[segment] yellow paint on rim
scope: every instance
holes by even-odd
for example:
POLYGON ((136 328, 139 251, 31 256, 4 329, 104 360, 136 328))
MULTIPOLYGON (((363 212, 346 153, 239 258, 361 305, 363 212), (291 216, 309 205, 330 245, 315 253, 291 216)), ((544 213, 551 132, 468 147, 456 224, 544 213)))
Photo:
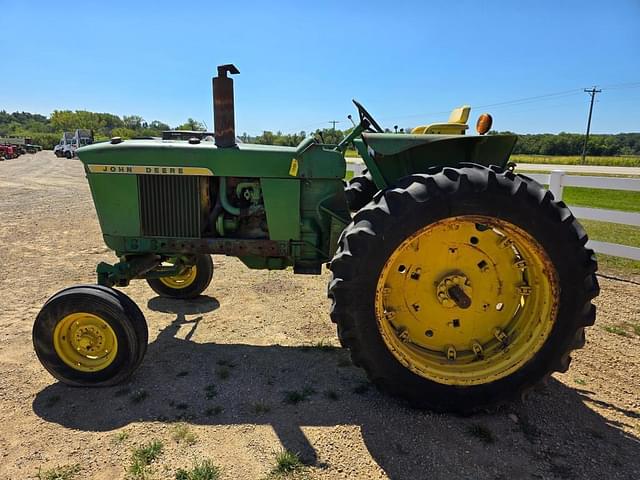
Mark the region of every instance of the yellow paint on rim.
POLYGON ((383 267, 378 279, 375 300, 375 310, 378 327, 386 345, 397 360, 417 375, 442 384, 467 386, 485 384, 506 377, 521 368, 539 351, 551 333, 557 315, 559 292, 557 273, 546 252, 532 236, 514 224, 493 217, 473 216, 452 217, 430 224, 411 235, 396 248, 383 267))
POLYGON ((96 372, 104 369, 110 365, 117 355, 118 345, 116 334, 110 325, 103 319, 97 315, 85 312, 77 312, 68 315, 61 319, 57 324, 54 331, 53 340, 55 352, 65 364, 76 370, 84 372, 96 372))
POLYGON ((165 285, 170 288, 175 289, 181 289, 185 288, 189 286, 195 281, 197 274, 197 268, 195 265, 190 267, 185 268, 180 274, 172 276, 160 277, 160 281, 165 285))

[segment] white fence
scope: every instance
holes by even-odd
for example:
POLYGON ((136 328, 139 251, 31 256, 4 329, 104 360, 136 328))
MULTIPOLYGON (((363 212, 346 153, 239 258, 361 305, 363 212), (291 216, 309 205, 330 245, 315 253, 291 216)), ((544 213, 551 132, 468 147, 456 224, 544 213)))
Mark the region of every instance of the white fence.
MULTIPOLYGON (((549 189, 558 201, 563 199, 563 190, 565 186, 613 190, 640 191, 640 178, 627 178, 584 176, 572 176, 561 170, 555 170, 550 174, 525 174, 529 177, 545 185, 549 185, 549 189)), ((576 218, 622 224, 640 227, 640 213, 625 212, 623 211, 581 207, 568 205, 576 218)), ((586 246, 599 253, 636 260, 640 260, 640 248, 600 241, 590 240, 586 246)), ((351 171, 356 175, 360 175, 365 166, 361 161, 354 162, 352 161, 347 164, 347 170, 351 171)))
MULTIPOLYGON (((627 178, 584 176, 575 176, 567 175, 563 170, 555 170, 548 174, 525 174, 540 183, 549 185, 549 189, 558 201, 563 199, 563 190, 565 186, 613 190, 640 191, 640 178, 627 178)), ((575 206, 568 205, 575 216, 580 219, 594 220, 636 226, 640 226, 640 213, 636 213, 575 206)), ((590 240, 587 245, 596 252, 640 261, 640 248, 600 241, 590 240)))

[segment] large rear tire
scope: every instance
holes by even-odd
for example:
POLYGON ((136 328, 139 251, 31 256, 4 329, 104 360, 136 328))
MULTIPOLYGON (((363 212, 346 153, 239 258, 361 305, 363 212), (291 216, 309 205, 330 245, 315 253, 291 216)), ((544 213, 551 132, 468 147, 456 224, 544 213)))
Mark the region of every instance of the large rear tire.
POLYGON ((43 365, 55 378, 70 386, 100 387, 118 384, 125 380, 137 369, 145 355, 148 339, 148 330, 143 314, 134 302, 122 292, 96 285, 82 285, 68 288, 57 293, 46 302, 37 317, 33 329, 33 341, 36 354, 43 365))
POLYGON ((369 171, 365 169, 362 175, 353 177, 348 183, 345 189, 345 194, 348 207, 351 212, 356 212, 367 204, 378 190, 369 171))
POLYGON ((212 279, 214 268, 213 262, 210 255, 202 254, 197 256, 194 265, 186 268, 178 275, 167 277, 153 278, 147 279, 147 282, 152 289, 161 296, 173 298, 186 299, 190 299, 198 297, 209 285, 212 279))
POLYGON ((343 233, 330 268, 333 275, 327 294, 332 301, 331 317, 337 326, 342 345, 350 349, 354 363, 364 368, 372 382, 385 391, 403 397, 419 408, 466 413, 490 407, 516 398, 554 371, 567 371, 572 350, 584 346, 584 328, 595 321, 595 308, 590 301, 599 293, 593 251, 586 248, 587 235, 566 206, 530 178, 494 167, 464 164, 459 168, 443 168, 428 175, 413 175, 400 180, 397 185, 375 195, 372 201, 358 212, 343 233))

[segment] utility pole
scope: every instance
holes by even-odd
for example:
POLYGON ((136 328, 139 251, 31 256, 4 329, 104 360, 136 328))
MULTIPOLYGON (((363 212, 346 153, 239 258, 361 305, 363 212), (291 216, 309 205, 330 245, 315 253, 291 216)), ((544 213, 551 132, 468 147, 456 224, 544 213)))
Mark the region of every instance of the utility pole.
POLYGON ((340 123, 340 121, 333 120, 328 122, 328 123, 332 124, 332 128, 335 132, 335 127, 337 123, 340 123))
POLYGON ((591 98, 590 101, 590 106, 586 133, 583 148, 581 159, 581 163, 584 164, 585 162, 585 158, 587 145, 590 132, 590 128, 593 108, 594 101, 596 93, 599 93, 603 90, 599 90, 594 87, 591 89, 584 89, 584 92, 589 93, 591 98))

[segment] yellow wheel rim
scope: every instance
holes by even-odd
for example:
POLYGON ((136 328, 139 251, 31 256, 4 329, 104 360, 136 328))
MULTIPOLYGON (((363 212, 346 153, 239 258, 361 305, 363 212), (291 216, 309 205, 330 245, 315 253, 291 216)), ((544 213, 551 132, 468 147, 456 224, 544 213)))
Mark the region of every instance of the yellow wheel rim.
POLYGON ((519 369, 539 351, 551 333, 557 314, 558 285, 557 274, 547 254, 535 239, 519 227, 493 217, 477 216, 458 216, 439 221, 416 231, 397 247, 385 263, 378 279, 375 300, 375 310, 378 327, 385 343, 396 359, 417 375, 442 384, 455 385, 476 385, 488 383, 507 376, 519 369))
POLYGON ((66 316, 59 321, 55 328, 53 339, 55 351, 62 361, 75 370, 86 372, 95 372, 110 366, 117 354, 118 344, 116 334, 110 325, 99 316, 84 312, 77 312, 66 316))
POLYGON ((189 286, 195 281, 197 274, 197 269, 195 265, 190 267, 185 268, 180 274, 174 276, 160 277, 160 281, 165 285, 170 288, 175 289, 181 289, 185 288, 189 286))

